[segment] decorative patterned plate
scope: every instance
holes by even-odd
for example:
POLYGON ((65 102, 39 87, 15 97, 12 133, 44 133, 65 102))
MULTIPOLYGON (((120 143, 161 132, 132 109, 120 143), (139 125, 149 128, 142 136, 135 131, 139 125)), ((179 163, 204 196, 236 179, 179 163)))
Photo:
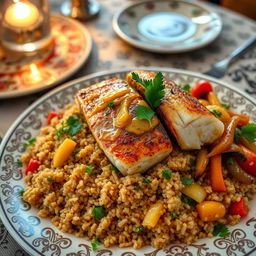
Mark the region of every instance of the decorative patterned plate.
MULTIPOLYGON (((0 215, 4 224, 16 241, 28 252, 34 256, 40 255, 55 256, 65 255, 70 256, 111 255, 116 256, 134 256, 138 255, 153 256, 217 256, 228 255, 236 256, 255 255, 256 251, 256 197, 250 203, 250 211, 249 216, 245 217, 239 224, 230 228, 231 233, 229 237, 223 238, 202 239, 189 246, 181 244, 172 244, 163 250, 155 249, 149 246, 143 248, 139 250, 135 250, 131 248, 119 248, 115 247, 106 249, 102 248, 96 253, 92 252, 91 245, 88 241, 60 231, 47 219, 41 219, 37 217, 37 210, 21 200, 19 193, 24 187, 23 174, 16 163, 17 161, 26 150, 24 143, 38 134, 41 127, 45 124, 46 116, 49 111, 56 111, 62 108, 67 104, 74 101, 73 95, 80 89, 102 80, 114 77, 124 78, 126 73, 131 70, 122 70, 122 71, 94 74, 71 82, 48 93, 28 108, 15 122, 9 130, 1 144, 0 153, 0 215)), ((255 100, 241 91, 225 83, 210 77, 196 73, 172 69, 152 68, 150 70, 161 71, 179 84, 192 84, 202 78, 210 81, 213 85, 216 92, 221 99, 223 103, 229 104, 233 110, 249 115, 252 121, 256 123, 256 105, 255 100)))
POLYGON ((77 71, 84 63, 88 58, 90 54, 92 46, 92 42, 90 34, 84 26, 75 20, 55 14, 51 17, 53 41, 53 47, 49 50, 47 49, 36 56, 28 57, 11 55, 11 58, 7 58, 2 48, 0 46, 0 98, 9 98, 21 96, 37 92, 51 87, 62 82, 77 71))
POLYGON ((113 22, 113 26, 116 33, 124 40, 134 46, 148 51, 166 53, 173 53, 189 51, 205 46, 214 40, 219 34, 222 27, 222 23, 218 15, 201 4, 180 0, 159 0, 157 1, 147 0, 128 6, 115 15, 113 22))

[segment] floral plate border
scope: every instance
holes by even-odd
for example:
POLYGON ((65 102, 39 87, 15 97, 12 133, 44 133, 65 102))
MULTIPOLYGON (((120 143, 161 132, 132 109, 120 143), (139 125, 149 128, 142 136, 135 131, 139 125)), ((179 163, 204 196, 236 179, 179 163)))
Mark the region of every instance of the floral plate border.
MULTIPOLYGON (((131 68, 126 70, 98 73, 84 77, 68 83, 59 88, 53 90, 41 98, 28 108, 15 122, 7 133, 1 144, 0 153, 0 215, 5 226, 16 241, 29 253, 34 256, 38 255, 55 256, 65 255, 70 256, 88 256, 92 255, 103 256, 134 256, 138 255, 153 256, 219 256, 223 255, 234 256, 240 256, 255 255, 256 251, 256 198, 249 203, 251 208, 249 216, 243 219, 241 223, 233 227, 230 227, 231 235, 226 238, 222 238, 202 239, 189 246, 182 244, 173 244, 162 250, 156 249, 149 246, 143 248, 139 250, 135 250, 131 248, 119 248, 115 247, 108 249, 101 249, 95 253, 92 250, 89 242, 69 234, 63 233, 53 226, 48 219, 40 219, 36 216, 37 210, 33 208, 27 203, 21 200, 20 195, 20 191, 24 188, 23 174, 20 168, 16 164, 17 161, 26 150, 24 145, 25 141, 37 135, 40 128, 44 125, 48 111, 52 110, 55 111, 62 108, 67 104, 74 101, 73 96, 78 90, 91 84, 113 77, 124 78, 127 72, 134 69, 131 68)), ((213 85, 222 102, 230 105, 232 109, 248 114, 252 121, 256 122, 256 105, 255 100, 241 91, 223 82, 201 74, 182 70, 161 68, 151 68, 143 69, 146 70, 161 71, 179 84, 193 83, 200 79, 208 79, 213 85)))

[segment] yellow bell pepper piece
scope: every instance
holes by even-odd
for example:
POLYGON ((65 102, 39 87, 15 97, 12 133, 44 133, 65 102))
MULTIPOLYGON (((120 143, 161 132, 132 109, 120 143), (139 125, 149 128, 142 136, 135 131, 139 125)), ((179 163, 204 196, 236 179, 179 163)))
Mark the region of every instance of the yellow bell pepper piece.
POLYGON ((209 92, 207 95, 207 101, 208 101, 210 105, 216 105, 221 106, 221 103, 217 96, 214 92, 209 92))
POLYGON ((216 115, 217 113, 216 117, 225 124, 229 122, 231 118, 228 112, 223 108, 217 105, 210 105, 206 106, 207 109, 211 111, 215 111, 216 115))
POLYGON ((55 153, 54 156, 53 160, 53 164, 54 168, 62 167, 74 150, 77 143, 70 139, 66 138, 58 148, 55 153))
POLYGON ((144 218, 142 225, 145 227, 150 228, 154 228, 156 225, 159 219, 163 213, 163 203, 159 202, 150 207, 147 213, 144 218))

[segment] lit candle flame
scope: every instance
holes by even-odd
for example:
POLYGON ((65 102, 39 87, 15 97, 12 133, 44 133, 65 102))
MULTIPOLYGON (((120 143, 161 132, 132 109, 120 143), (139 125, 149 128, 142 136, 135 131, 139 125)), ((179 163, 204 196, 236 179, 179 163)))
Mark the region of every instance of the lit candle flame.
POLYGON ((39 69, 36 64, 32 63, 31 65, 30 63, 30 73, 31 71, 30 75, 31 81, 34 81, 36 83, 40 82, 42 80, 42 76, 39 69))

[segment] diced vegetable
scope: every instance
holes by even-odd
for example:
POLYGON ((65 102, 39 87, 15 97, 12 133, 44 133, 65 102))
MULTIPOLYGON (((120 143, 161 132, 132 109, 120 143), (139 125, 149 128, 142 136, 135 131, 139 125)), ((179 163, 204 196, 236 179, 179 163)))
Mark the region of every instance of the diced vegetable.
POLYGON ((100 220, 106 216, 105 209, 105 207, 103 206, 95 206, 93 210, 92 211, 93 216, 98 220, 100 220))
POLYGON ((31 159, 30 159, 29 163, 25 171, 25 175, 26 175, 30 172, 33 172, 31 173, 38 171, 38 169, 41 164, 41 163, 38 159, 34 158, 33 158, 31 159))
POLYGON ((233 202, 230 207, 229 210, 230 214, 233 215, 240 215, 241 217, 249 215, 248 214, 248 207, 246 206, 244 198, 240 198, 242 199, 238 202, 233 202))
POLYGON ((238 163, 242 168, 243 170, 252 175, 256 177, 256 154, 242 145, 238 145, 242 148, 242 152, 246 159, 246 161, 243 161, 240 157, 236 157, 236 159, 238 163))
POLYGON ((229 122, 231 117, 230 117, 229 113, 225 109, 220 106, 216 105, 210 105, 206 106, 208 110, 209 110, 221 121, 225 124, 229 122), (215 112, 213 112, 214 110, 215 112), (216 112, 217 114, 215 114, 216 112))
POLYGON ((182 180, 182 184, 186 186, 188 186, 194 183, 194 182, 191 178, 187 177, 183 177, 182 180))
POLYGON ((232 118, 232 116, 236 116, 240 118, 239 119, 237 126, 239 127, 247 125, 249 122, 249 117, 247 115, 241 114, 236 113, 229 110, 228 111, 229 114, 232 118))
POLYGON ((91 244, 92 248, 94 252, 97 251, 99 246, 100 246, 101 242, 97 237, 91 244))
POLYGON ((208 81, 202 80, 200 81, 199 81, 191 88, 190 92, 192 96, 198 98, 198 99, 200 98, 204 98, 206 97, 208 93, 213 91, 213 89, 211 85, 208 81))
POLYGON ((216 155, 210 158, 210 178, 212 190, 215 192, 224 192, 226 191, 226 187, 225 185, 223 176, 222 171, 222 165, 221 154, 217 155, 216 155))
POLYGON ((167 170, 163 170, 162 173, 162 178, 163 176, 166 180, 170 180, 172 176, 172 170, 168 169, 167 170))
POLYGON ((226 159, 225 160, 225 166, 227 170, 234 178, 242 183, 247 184, 252 184, 254 181, 254 177, 245 172, 238 164, 234 158, 230 157, 226 159))
POLYGON ((195 174, 195 178, 197 178, 201 176, 205 171, 208 163, 209 162, 208 153, 207 149, 205 148, 201 148, 203 149, 199 150, 196 160, 195 174))
POLYGON ((200 203, 204 200, 206 196, 206 192, 205 192, 204 188, 196 183, 193 184, 186 187, 182 189, 182 193, 196 201, 200 203))
POLYGON ((205 106, 210 105, 208 101, 204 99, 199 99, 198 101, 203 105, 205 106))
POLYGON ((210 104, 210 105, 214 105, 221 106, 221 103, 217 96, 214 92, 209 92, 207 95, 207 99, 210 104))
POLYGON ((53 164, 54 168, 62 167, 74 150, 77 143, 70 139, 66 138, 58 148, 55 153, 53 159, 53 164))
POLYGON ((51 122, 51 121, 54 117, 58 117, 58 113, 54 112, 50 112, 48 113, 47 122, 48 126, 51 122))
POLYGON ((240 137, 239 139, 239 143, 240 142, 247 148, 253 152, 256 153, 256 143, 254 142, 252 142, 248 140, 244 137, 240 137))
POLYGON ((163 203, 159 202, 157 203, 152 205, 149 209, 147 213, 144 218, 142 225, 145 227, 151 228, 155 227, 159 219, 163 213, 163 203))
POLYGON ((200 203, 196 206, 200 219, 203 221, 215 221, 221 218, 226 214, 226 210, 224 205, 222 203, 214 201, 204 201, 200 203))
POLYGON ((228 149, 230 147, 234 140, 234 137, 235 131, 239 118, 235 116, 233 116, 227 124, 225 128, 224 132, 220 139, 219 143, 214 147, 208 155, 208 157, 210 157, 221 153, 228 149))

